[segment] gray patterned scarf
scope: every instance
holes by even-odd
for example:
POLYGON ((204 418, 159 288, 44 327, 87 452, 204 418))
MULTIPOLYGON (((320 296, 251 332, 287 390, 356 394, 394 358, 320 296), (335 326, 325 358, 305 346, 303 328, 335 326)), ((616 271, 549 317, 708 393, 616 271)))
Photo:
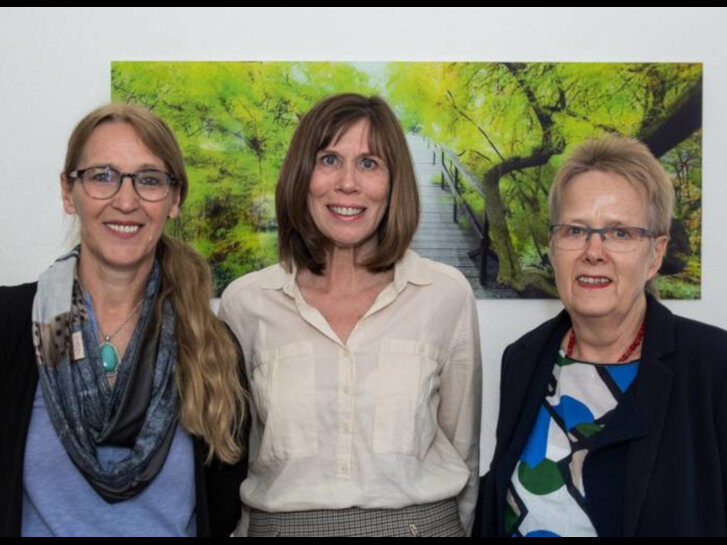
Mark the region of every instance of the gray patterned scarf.
POLYGON ((174 379, 177 355, 174 312, 168 300, 162 306, 161 318, 157 319, 153 310, 161 279, 159 263, 155 263, 147 284, 138 322, 118 371, 115 386, 109 387, 101 361, 95 324, 89 318, 76 274, 80 246, 61 258, 40 276, 33 306, 33 336, 41 386, 46 407, 56 432, 70 458, 90 485, 105 501, 112 503, 130 498, 142 491, 153 479, 163 466, 176 429, 177 417, 177 394, 174 379), (109 467, 104 467, 97 457, 97 446, 119 445, 129 449, 128 456, 109 467))

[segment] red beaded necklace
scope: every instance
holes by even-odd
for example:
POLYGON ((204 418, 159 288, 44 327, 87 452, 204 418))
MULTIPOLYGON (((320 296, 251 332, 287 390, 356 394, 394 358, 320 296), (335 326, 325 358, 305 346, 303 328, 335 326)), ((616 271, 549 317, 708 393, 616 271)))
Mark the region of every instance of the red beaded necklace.
MULTIPOLYGON (((645 332, 645 318, 639 329, 635 338, 624 353, 617 361, 617 363, 626 362, 631 355, 638 347, 642 343, 645 332)), ((568 342, 566 350, 566 356, 572 359, 573 350, 576 344, 576 340, 574 330, 571 328, 568 342)))

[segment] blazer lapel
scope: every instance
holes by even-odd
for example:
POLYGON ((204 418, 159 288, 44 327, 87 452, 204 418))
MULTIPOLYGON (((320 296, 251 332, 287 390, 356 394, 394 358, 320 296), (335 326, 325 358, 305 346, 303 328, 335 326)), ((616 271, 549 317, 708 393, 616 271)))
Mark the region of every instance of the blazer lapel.
POLYGON ((627 456, 623 522, 623 535, 629 537, 635 534, 640 513, 647 491, 652 470, 659 448, 663 429, 668 409, 673 377, 673 372, 663 360, 666 356, 674 351, 674 318, 670 311, 648 295, 648 304, 646 322, 646 332, 639 371, 632 387, 634 404, 636 412, 645 432, 644 436, 631 442, 627 456))
POLYGON ((495 474, 495 481, 497 504, 497 521, 498 535, 504 535, 505 500, 512 474, 529 436, 543 400, 561 340, 570 326, 567 314, 563 311, 542 334, 534 338, 519 350, 507 355, 508 369, 502 369, 506 374, 503 378, 502 395, 507 395, 507 401, 500 406, 519 410, 500 415, 502 429, 498 431, 498 443, 502 440, 504 450, 495 474))

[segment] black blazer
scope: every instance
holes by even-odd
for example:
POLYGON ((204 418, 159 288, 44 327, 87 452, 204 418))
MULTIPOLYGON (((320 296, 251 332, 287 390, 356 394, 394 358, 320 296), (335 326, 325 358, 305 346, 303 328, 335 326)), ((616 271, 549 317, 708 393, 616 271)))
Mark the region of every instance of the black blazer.
MULTIPOLYGON (((674 315, 651 296, 647 296, 646 329, 639 372, 602 434, 611 434, 608 446, 589 454, 583 476, 589 513, 599 536, 707 536, 726 535, 727 529, 727 331, 674 315), (614 420, 619 423, 616 433, 608 429, 614 420)), ((506 349, 502 362, 501 395, 495 454, 489 472, 482 481, 474 536, 504 536, 505 498, 512 474, 525 445, 542 401, 561 341, 570 326, 570 317, 564 312, 525 335, 506 349)))
MULTIPOLYGON (((31 333, 31 311, 37 285, 33 283, 14 287, 0 287, 0 536, 20 536, 22 520, 22 483, 25 446, 38 376, 31 333)), ((198 536, 228 536, 234 528, 240 516, 241 506, 239 487, 247 472, 247 458, 235 465, 226 465, 215 461, 209 466, 203 466, 205 451, 203 441, 195 437, 194 444, 196 504, 196 526, 198 536)))

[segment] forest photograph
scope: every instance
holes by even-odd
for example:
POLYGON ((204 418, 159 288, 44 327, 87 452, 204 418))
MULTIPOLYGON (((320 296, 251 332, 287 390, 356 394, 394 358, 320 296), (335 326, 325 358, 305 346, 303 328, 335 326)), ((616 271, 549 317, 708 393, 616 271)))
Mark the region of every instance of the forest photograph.
POLYGON ((114 102, 136 103, 152 109, 170 124, 182 147, 189 178, 189 192, 180 217, 169 223, 170 233, 192 244, 211 264, 217 296, 233 279, 278 261, 274 193, 281 164, 299 119, 318 101, 335 93, 352 92, 383 97, 396 113, 408 138, 421 198, 423 216, 411 247, 420 255, 456 266, 468 279, 478 298, 544 298, 557 296, 548 254, 548 191, 555 172, 570 151, 586 139, 617 133, 641 139, 661 161, 673 183, 676 199, 669 248, 657 282, 662 299, 699 299, 701 295, 702 137, 702 65, 698 63, 611 63, 409 62, 362 63, 322 62, 204 62, 114 61, 111 67, 111 97, 114 102))

